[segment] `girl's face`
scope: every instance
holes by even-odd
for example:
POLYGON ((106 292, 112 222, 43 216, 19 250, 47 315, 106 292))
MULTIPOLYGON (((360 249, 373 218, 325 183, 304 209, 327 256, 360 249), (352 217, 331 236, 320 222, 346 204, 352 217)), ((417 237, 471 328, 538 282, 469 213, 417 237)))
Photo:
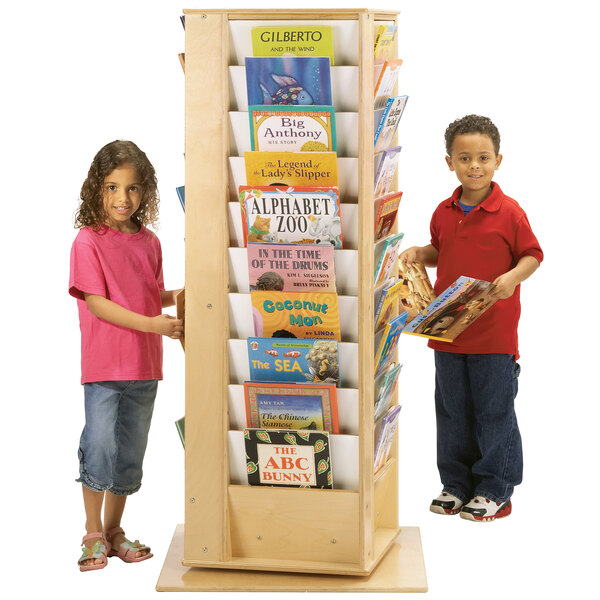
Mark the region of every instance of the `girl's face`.
POLYGON ((143 194, 142 186, 139 182, 136 171, 132 164, 127 163, 115 169, 105 177, 103 185, 103 205, 106 215, 105 225, 125 233, 136 233, 139 229, 137 225, 131 221, 131 217, 139 209, 143 194))

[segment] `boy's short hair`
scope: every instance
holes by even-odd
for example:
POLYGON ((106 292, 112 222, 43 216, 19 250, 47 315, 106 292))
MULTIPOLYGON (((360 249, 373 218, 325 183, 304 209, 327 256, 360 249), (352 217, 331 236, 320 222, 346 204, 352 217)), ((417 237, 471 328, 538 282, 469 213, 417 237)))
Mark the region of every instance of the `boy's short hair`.
POLYGON ((481 133, 489 136, 494 146, 495 153, 498 154, 500 146, 500 135, 498 129, 490 119, 486 117, 472 114, 456 120, 447 127, 445 134, 446 151, 449 157, 451 155, 452 147, 455 137, 459 135, 474 133, 481 133))

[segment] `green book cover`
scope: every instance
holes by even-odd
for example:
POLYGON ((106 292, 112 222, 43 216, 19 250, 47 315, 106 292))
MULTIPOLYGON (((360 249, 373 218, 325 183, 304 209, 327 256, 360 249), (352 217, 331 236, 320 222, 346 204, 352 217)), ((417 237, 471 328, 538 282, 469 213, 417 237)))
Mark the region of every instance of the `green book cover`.
POLYGON ((251 33, 252 37, 253 55, 257 57, 283 56, 287 55, 296 56, 318 56, 330 58, 330 64, 334 65, 334 58, 332 30, 330 26, 302 25, 304 26, 263 26, 253 28, 251 33))
POLYGON ((185 449, 185 417, 181 418, 175 422, 175 425, 179 434, 182 444, 185 449))

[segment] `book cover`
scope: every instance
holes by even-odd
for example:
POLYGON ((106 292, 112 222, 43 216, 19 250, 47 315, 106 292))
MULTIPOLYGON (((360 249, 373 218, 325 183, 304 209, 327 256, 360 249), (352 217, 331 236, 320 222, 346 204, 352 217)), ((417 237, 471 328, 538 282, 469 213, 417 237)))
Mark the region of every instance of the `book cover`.
POLYGON ((391 407, 376 426, 375 435, 377 439, 374 454, 374 472, 377 473, 387 462, 396 430, 401 406, 391 407))
POLYGON ((302 25, 300 26, 262 26, 252 28, 251 32, 253 53, 254 57, 264 57, 288 55, 297 56, 314 56, 329 57, 331 66, 334 64, 334 56, 332 30, 331 26, 315 25, 302 25))
POLYGON ((375 198, 386 195, 390 192, 394 176, 397 168, 399 156, 401 149, 401 145, 393 148, 387 149, 380 153, 376 154, 374 160, 375 166, 374 189, 374 194, 375 198))
POLYGON ((399 233, 390 236, 379 242, 375 245, 375 258, 374 283, 376 287, 382 284, 392 275, 392 271, 397 261, 404 234, 399 233))
POLYGON ((333 186, 310 187, 262 186, 239 186, 239 196, 243 225, 244 243, 271 243, 327 245, 337 248, 342 248, 342 234, 340 216, 340 200, 338 188, 333 186))
POLYGON ((393 192, 375 200, 374 204, 375 224, 374 241, 376 242, 386 237, 391 231, 395 223, 399 206, 403 192, 393 192))
POLYGON ((284 431, 257 429, 244 429, 244 436, 248 481, 249 485, 274 485, 306 488, 307 487, 333 489, 333 479, 328 432, 304 431, 284 431))
POLYGON ((328 57, 311 57, 284 56, 280 57, 245 57, 246 79, 249 105, 332 105, 330 70, 330 62, 328 57))
POLYGON ((182 417, 175 422, 175 425, 180 438, 182 444, 185 449, 185 417, 182 417))
POLYGON ((402 96, 397 96, 389 98, 381 114, 381 117, 376 129, 374 137, 374 152, 378 153, 391 146, 395 134, 399 123, 405 108, 409 96, 406 95, 402 96))
POLYGON ((301 291, 319 291, 336 292, 334 254, 334 247, 330 244, 319 245, 260 243, 247 243, 247 254, 250 290, 301 291))
POLYGON ((245 152, 246 182, 248 186, 293 186, 316 187, 329 186, 338 187, 337 153, 333 152, 295 152, 255 152, 245 152))
POLYGON ((250 379, 254 381, 313 383, 324 383, 333 384, 339 387, 340 383, 338 344, 337 340, 308 340, 285 338, 273 338, 249 337, 247 339, 250 379))
POLYGON ((394 42, 397 31, 397 26, 392 25, 382 24, 379 27, 375 35, 374 48, 374 64, 380 64, 392 58, 394 53, 394 42))
POLYGON ((402 59, 389 59, 386 60, 380 73, 375 87, 374 96, 374 109, 377 110, 385 107, 388 98, 392 95, 398 76, 400 68, 403 62, 402 59))
POLYGON ((376 350, 375 357, 375 376, 377 376, 385 370, 392 363, 395 350, 398 344, 399 338, 407 317, 407 313, 403 313, 389 322, 385 326, 380 332, 375 334, 375 346, 376 350))
POLYGON ((435 294, 424 264, 413 262, 409 268, 405 262, 401 260, 398 263, 402 286, 399 293, 402 309, 408 313, 407 324, 435 300, 435 294))
POLYGON ((395 389, 397 388, 398 380, 402 365, 398 364, 392 364, 375 379, 375 391, 374 420, 379 420, 388 409, 391 403, 395 389))
POLYGON ((306 292, 302 293, 273 291, 252 291, 250 295, 253 309, 254 333, 256 337, 294 337, 304 339, 315 339, 320 338, 341 340, 337 294, 328 292, 306 292))
POLYGON ((185 213, 185 186, 180 186, 176 188, 177 195, 180 202, 181 206, 185 213))
POLYGON ((403 288, 403 282, 401 279, 397 280, 392 279, 376 291, 382 290, 376 296, 374 316, 374 330, 377 331, 388 321, 396 306, 403 288))
POLYGON ((317 152, 336 151, 335 110, 330 106, 282 106, 269 107, 253 105, 249 107, 251 150, 256 151, 291 152, 317 152))
POLYGON ((439 295, 431 304, 412 320, 405 330, 408 333, 442 341, 452 342, 459 335, 497 300, 491 295, 496 285, 482 280, 461 276, 450 286, 439 295))
POLYGON ((244 382, 244 390, 246 406, 247 427, 275 429, 315 430, 339 433, 337 406, 336 386, 332 384, 321 384, 274 382, 251 382, 244 382))

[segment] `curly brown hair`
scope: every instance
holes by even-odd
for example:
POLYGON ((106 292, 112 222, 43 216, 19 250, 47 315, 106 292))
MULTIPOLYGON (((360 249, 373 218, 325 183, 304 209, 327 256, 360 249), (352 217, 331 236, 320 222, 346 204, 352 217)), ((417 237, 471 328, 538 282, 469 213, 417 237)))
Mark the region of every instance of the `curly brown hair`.
POLYGON ((131 164, 135 169, 143 190, 141 202, 137 211, 131 217, 132 222, 139 226, 156 226, 158 219, 159 197, 155 170, 144 152, 133 142, 124 140, 115 140, 101 148, 94 158, 90 166, 87 177, 82 186, 80 194, 80 204, 75 216, 75 228, 89 226, 97 230, 101 228, 107 217, 103 205, 103 186, 105 178, 116 169, 126 164, 131 164))
POLYGON ((447 127, 445 134, 446 151, 449 157, 451 155, 452 147, 455 137, 458 135, 473 133, 481 133, 489 136, 493 144, 496 155, 498 155, 500 146, 500 135, 498 129, 489 118, 482 116, 471 114, 456 120, 447 127))

